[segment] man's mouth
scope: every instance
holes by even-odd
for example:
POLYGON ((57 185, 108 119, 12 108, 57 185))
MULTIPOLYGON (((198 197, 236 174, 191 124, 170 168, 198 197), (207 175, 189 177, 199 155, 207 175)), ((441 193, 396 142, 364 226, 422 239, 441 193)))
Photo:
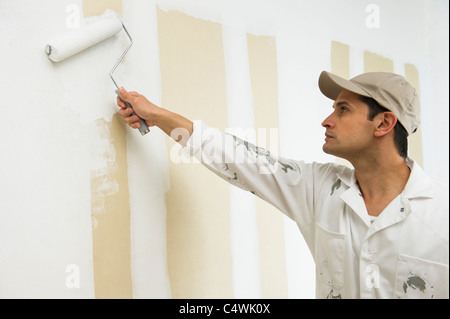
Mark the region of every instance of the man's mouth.
POLYGON ((325 133, 325 141, 327 141, 332 138, 333 138, 335 137, 328 133, 325 133))

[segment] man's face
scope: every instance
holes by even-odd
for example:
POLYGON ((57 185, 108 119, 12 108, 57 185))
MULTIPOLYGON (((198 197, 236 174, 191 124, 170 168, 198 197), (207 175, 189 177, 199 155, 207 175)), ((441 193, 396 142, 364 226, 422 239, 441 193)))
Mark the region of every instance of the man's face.
POLYGON ((323 121, 322 126, 326 128, 325 137, 325 143, 322 150, 326 153, 350 160, 356 156, 360 156, 366 154, 373 142, 374 122, 368 119, 368 106, 360 100, 357 94, 343 89, 333 105, 334 111, 323 121))

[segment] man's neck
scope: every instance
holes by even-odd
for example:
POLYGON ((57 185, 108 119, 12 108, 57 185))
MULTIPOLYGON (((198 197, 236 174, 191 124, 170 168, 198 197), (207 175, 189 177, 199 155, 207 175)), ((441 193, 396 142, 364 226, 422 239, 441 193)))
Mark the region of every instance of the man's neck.
POLYGON ((356 163, 352 163, 355 168, 355 175, 367 208, 369 215, 378 216, 390 202, 398 196, 403 190, 410 176, 410 170, 403 158, 396 156, 390 159, 384 158, 372 158, 369 160, 360 161, 356 163))

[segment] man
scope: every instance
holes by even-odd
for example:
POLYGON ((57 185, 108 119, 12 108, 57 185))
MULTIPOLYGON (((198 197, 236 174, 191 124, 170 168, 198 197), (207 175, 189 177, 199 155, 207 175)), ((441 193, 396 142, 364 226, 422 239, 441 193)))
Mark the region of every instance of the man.
POLYGON ((318 298, 449 298, 448 192, 428 178, 416 162, 407 156, 407 135, 416 131, 420 121, 420 104, 414 88, 399 75, 380 72, 362 74, 348 81, 325 71, 319 77, 319 87, 323 94, 334 101, 333 112, 321 123, 325 130, 324 152, 347 159, 355 169, 331 163, 308 163, 275 157, 238 138, 209 127, 201 121, 194 122, 153 104, 140 94, 119 89, 121 99, 131 103, 136 114, 118 99, 119 113, 132 128, 139 128, 138 115, 151 126, 157 126, 169 135, 181 143, 187 155, 194 156, 215 173, 235 185, 251 192, 272 204, 296 222, 311 251, 316 264, 316 293, 318 298))

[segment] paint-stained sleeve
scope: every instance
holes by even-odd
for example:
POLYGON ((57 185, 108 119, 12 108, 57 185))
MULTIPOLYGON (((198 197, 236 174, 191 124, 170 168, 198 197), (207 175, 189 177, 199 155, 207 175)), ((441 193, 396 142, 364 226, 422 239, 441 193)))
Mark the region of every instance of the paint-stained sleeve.
POLYGON ((183 151, 188 156, 192 156, 216 174, 239 188, 249 191, 275 206, 298 224, 301 229, 310 226, 314 219, 314 165, 273 156, 270 152, 245 141, 237 137, 208 126, 200 121, 194 121, 194 131, 183 151))

